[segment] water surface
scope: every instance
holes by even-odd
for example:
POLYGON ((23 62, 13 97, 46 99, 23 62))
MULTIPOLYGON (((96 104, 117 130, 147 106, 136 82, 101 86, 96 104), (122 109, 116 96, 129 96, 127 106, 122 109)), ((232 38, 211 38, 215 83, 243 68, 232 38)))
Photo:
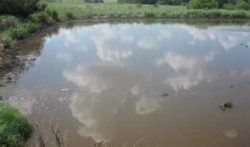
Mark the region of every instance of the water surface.
MULTIPOLYGON (((96 24, 79 24, 68 27, 61 27, 57 32, 43 37, 43 45, 36 47, 40 54, 34 64, 21 74, 16 82, 1 88, 0 92, 7 97, 9 102, 17 107, 33 121, 38 124, 47 146, 55 146, 55 140, 51 132, 51 127, 59 129, 66 143, 71 147, 93 147, 95 142, 104 142, 109 147, 183 147, 246 147, 250 145, 250 32, 250 26, 243 24, 192 25, 180 22, 172 23, 109 23, 105 22, 96 24), (225 111, 219 109, 220 104, 228 101, 233 103, 233 108, 225 111)), ((33 146, 38 142, 34 136, 28 146, 33 146)), ((23 50, 28 50, 25 45, 23 50)))

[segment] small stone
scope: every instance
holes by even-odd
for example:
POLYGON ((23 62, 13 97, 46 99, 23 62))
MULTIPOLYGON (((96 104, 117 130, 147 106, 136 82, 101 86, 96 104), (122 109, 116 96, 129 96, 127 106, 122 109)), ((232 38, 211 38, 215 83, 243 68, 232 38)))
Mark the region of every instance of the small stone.
POLYGON ((223 111, 225 111, 225 110, 233 108, 233 103, 231 102, 224 102, 224 103, 220 105, 220 109, 223 111))
POLYGON ((234 85, 230 85, 230 88, 234 88, 234 85))

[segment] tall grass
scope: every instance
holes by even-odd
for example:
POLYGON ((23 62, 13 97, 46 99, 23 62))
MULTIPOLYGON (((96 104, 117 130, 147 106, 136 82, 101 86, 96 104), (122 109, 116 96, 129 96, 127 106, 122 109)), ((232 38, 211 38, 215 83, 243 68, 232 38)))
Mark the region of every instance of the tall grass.
POLYGON ((0 143, 1 147, 23 147, 25 143, 31 136, 33 132, 33 127, 29 121, 16 109, 7 104, 3 103, 0 103, 0 143))
POLYGON ((10 38, 19 40, 24 38, 29 35, 29 34, 34 32, 38 30, 40 27, 41 26, 37 23, 27 22, 29 23, 25 23, 9 28, 9 31, 8 29, 7 34, 10 38))
POLYGON ((89 18, 118 17, 129 17, 127 18, 136 17, 156 17, 179 18, 250 18, 250 11, 240 10, 236 10, 214 9, 207 10, 199 9, 196 10, 192 9, 187 9, 186 6, 175 6, 161 5, 153 6, 155 5, 127 4, 119 4, 113 3, 105 4, 88 4, 80 2, 75 3, 48 3, 48 7, 58 12, 60 19, 65 19, 69 18, 65 14, 71 12, 74 16, 74 18, 79 19, 89 18))

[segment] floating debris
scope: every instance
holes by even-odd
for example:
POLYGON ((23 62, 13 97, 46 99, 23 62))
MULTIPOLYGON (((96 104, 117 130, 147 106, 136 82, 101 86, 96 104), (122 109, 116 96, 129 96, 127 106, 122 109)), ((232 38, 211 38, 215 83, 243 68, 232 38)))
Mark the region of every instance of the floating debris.
POLYGON ((163 97, 167 97, 168 95, 168 93, 164 93, 160 96, 163 97))
POLYGON ((246 48, 250 47, 247 45, 249 44, 240 43, 240 46, 242 46, 246 48))
POLYGON ((234 85, 230 85, 230 88, 234 88, 234 85))
POLYGON ((233 103, 231 102, 224 102, 224 103, 220 105, 220 109, 223 111, 225 111, 225 110, 233 108, 233 103))

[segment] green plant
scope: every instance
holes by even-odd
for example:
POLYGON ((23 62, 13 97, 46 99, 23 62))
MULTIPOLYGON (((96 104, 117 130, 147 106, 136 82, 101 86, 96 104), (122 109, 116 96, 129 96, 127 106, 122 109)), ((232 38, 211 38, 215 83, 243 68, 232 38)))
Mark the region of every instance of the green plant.
POLYGON ((17 40, 25 38, 29 33, 33 33, 34 32, 40 28, 40 25, 39 24, 28 22, 30 23, 26 23, 18 25, 14 27, 10 27, 7 32, 8 36, 14 39, 19 39, 17 40))
POLYGON ((240 9, 249 10, 250 8, 250 4, 243 0, 239 0, 236 2, 236 6, 234 6, 238 9, 240 9))
POLYGON ((223 8, 228 10, 232 10, 236 9, 235 5, 234 5, 230 3, 229 4, 225 4, 223 7, 223 8))
POLYGON ((34 130, 34 129, 31 123, 16 109, 7 104, 3 103, 0 103, 0 143, 1 147, 20 147, 24 146, 24 144, 31 136, 34 130))
POLYGON ((8 37, 4 37, 2 41, 5 48, 9 48, 12 47, 13 41, 10 37, 6 36, 8 37))
POLYGON ((11 26, 17 25, 19 23, 19 19, 17 17, 13 16, 6 15, 2 15, 1 17, 0 15, 0 29, 2 29, 2 30, 11 26))
POLYGON ((46 9, 46 13, 50 16, 55 20, 59 20, 58 14, 57 11, 48 9, 47 11, 46 9))
POLYGON ((0 14, 12 15, 19 16, 28 16, 28 15, 38 11, 42 11, 47 6, 39 2, 41 0, 0 0, 0 14))
POLYGON ((143 17, 155 17, 157 15, 155 13, 151 12, 145 12, 144 14, 143 12, 143 17))
POLYGON ((137 2, 136 7, 141 8, 142 7, 142 3, 138 3, 137 2))
POLYGON ((68 11, 66 12, 65 13, 66 18, 70 19, 74 18, 74 14, 71 12, 68 11))
POLYGON ((190 0, 189 5, 188 3, 188 8, 197 9, 211 9, 218 8, 219 6, 218 1, 216 0, 190 0))
POLYGON ((30 16, 30 20, 35 23, 47 23, 47 22, 49 15, 45 12, 39 12, 35 13, 31 15, 30 16))

